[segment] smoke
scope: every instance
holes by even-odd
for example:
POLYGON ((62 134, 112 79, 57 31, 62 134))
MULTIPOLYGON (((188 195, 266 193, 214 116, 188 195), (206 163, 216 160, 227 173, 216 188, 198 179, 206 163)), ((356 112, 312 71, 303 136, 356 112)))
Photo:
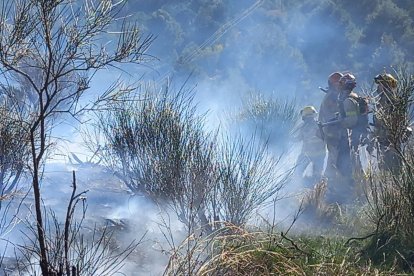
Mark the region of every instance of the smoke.
POLYGON ((406 11, 388 2, 374 8, 372 3, 362 3, 358 9, 353 5, 323 1, 314 2, 306 1, 302 3, 277 1, 243 1, 240 5, 230 1, 216 1, 212 5, 199 1, 191 1, 187 4, 165 3, 152 6, 151 19, 139 17, 146 30, 154 29, 160 41, 155 43, 154 54, 168 67, 169 72, 179 73, 186 75, 190 72, 196 72, 195 82, 199 83, 215 77, 231 81, 233 75, 240 75, 251 89, 263 91, 277 91, 280 96, 293 95, 310 103, 317 103, 321 96, 317 91, 317 86, 325 84, 327 75, 333 71, 353 71, 362 83, 371 81, 372 77, 385 66, 395 65, 403 61, 411 47, 403 48, 405 43, 400 46, 398 42, 405 42, 400 36, 403 32, 409 33, 412 24, 406 11), (389 25, 390 18, 395 21, 401 21, 406 28, 389 25), (191 14, 194 19, 190 19, 181 14, 191 14), (182 35, 175 39, 173 34, 178 32, 182 35), (370 11, 368 15, 360 10, 370 11), (161 10, 164 16, 160 16, 161 10))
MULTIPOLYGON (((317 87, 326 85, 326 78, 332 71, 352 71, 356 74, 359 90, 365 84, 370 84, 373 77, 385 67, 405 62, 412 66, 412 19, 412 13, 396 3, 401 1, 359 1, 353 4, 337 1, 257 1, 253 0, 211 1, 196 0, 188 1, 128 1, 126 12, 139 22, 144 32, 156 34, 157 38, 151 48, 149 53, 158 59, 144 67, 123 67, 124 72, 118 76, 130 82, 153 81, 161 86, 170 77, 178 86, 190 78, 185 86, 194 88, 199 114, 207 112, 206 130, 215 131, 218 127, 225 133, 229 131, 242 134, 247 137, 261 131, 254 127, 240 127, 240 122, 231 122, 232 116, 245 107, 247 95, 260 93, 270 98, 295 101, 297 106, 314 105, 318 108, 324 94, 317 87)), ((162 218, 170 217, 169 226, 175 240, 179 241, 185 237, 182 224, 171 214, 162 213, 159 207, 142 197, 130 197, 125 188, 114 176, 91 167, 77 170, 79 190, 88 189, 89 222, 104 221, 125 227, 119 240, 124 244, 145 234, 144 241, 136 253, 139 263, 128 263, 124 271, 128 276, 139 266, 138 275, 160 275, 168 260, 168 255, 164 254, 168 247, 162 232, 162 218)), ((54 159, 60 163, 49 166, 46 170, 42 189, 45 205, 52 208, 61 216, 65 210, 62 202, 66 202, 70 192, 71 174, 72 167, 62 164, 70 152, 84 152, 78 130, 80 122, 69 118, 64 124, 58 125, 54 133, 66 140, 59 147, 62 156, 54 159)), ((283 190, 286 198, 278 208, 269 207, 261 212, 269 218, 276 216, 283 219, 292 215, 299 205, 298 197, 305 187, 298 181, 293 181, 283 190)), ((280 147, 278 154, 282 153, 283 167, 289 170, 294 166, 300 145, 291 143, 287 137, 269 132, 275 148, 280 147)), ((96 76, 91 86, 91 98, 85 99, 85 105, 119 77, 111 71, 96 76)), ((277 130, 280 126, 279 122, 267 122, 266 129, 277 130)), ((14 241, 14 231, 5 237, 14 241)))
MULTIPOLYGON (((42 186, 42 195, 45 211, 52 210, 59 221, 63 221, 66 214, 67 203, 71 193, 72 170, 76 170, 77 192, 88 191, 85 195, 87 207, 86 216, 82 229, 88 238, 88 233, 95 227, 99 229, 106 227, 114 233, 113 240, 119 250, 126 248, 133 241, 139 242, 139 246, 132 252, 121 271, 127 275, 160 275, 164 270, 173 249, 170 243, 174 242, 177 246, 187 236, 183 225, 177 218, 175 214, 168 212, 141 196, 131 196, 117 178, 100 166, 72 165, 59 162, 47 165, 44 172, 44 180, 42 186)), ((21 223, 16 225, 7 232, 2 234, 1 248, 5 258, 4 266, 6 270, 14 266, 13 262, 15 254, 20 258, 20 252, 14 245, 30 243, 28 239, 32 234, 25 223, 30 223, 32 214, 31 208, 33 200, 30 196, 24 199, 23 206, 18 214, 21 223)), ((11 220, 16 213, 14 211, 21 198, 15 198, 16 204, 13 204, 11 210, 5 220, 11 220)), ((81 215, 78 209, 77 215, 75 219, 79 221, 81 215)))

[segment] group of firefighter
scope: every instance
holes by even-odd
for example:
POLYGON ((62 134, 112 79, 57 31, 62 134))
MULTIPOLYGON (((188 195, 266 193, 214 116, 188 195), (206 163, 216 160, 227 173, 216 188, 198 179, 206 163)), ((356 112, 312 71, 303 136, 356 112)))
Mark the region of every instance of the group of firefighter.
POLYGON ((302 143, 302 149, 296 164, 296 174, 302 177, 309 164, 313 163, 313 174, 311 178, 307 178, 310 183, 319 183, 323 178, 327 184, 326 201, 342 204, 351 203, 354 199, 356 181, 363 175, 363 168, 360 157, 361 149, 365 148, 368 153, 373 154, 374 148, 377 158, 378 169, 385 171, 395 172, 399 169, 401 161, 399 157, 401 146, 406 140, 401 139, 397 141, 391 137, 389 123, 399 123, 403 130, 403 135, 407 140, 411 132, 410 127, 400 122, 390 122, 386 114, 391 114, 394 110, 394 101, 398 95, 398 82, 394 76, 386 73, 378 75, 374 78, 376 89, 369 102, 368 97, 363 97, 354 92, 356 81, 354 74, 335 72, 328 76, 328 88, 322 89, 325 93, 318 112, 314 106, 305 106, 300 113, 302 121, 295 135, 302 143), (326 154, 326 168, 324 168, 326 154))

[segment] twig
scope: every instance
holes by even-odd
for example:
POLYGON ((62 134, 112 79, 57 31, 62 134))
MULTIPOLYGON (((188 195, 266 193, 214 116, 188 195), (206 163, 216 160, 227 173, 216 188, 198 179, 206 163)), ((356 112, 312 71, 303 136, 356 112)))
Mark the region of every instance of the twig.
POLYGON ((378 233, 372 233, 363 237, 353 237, 348 239, 344 244, 344 246, 350 245, 349 244, 350 242, 354 240, 358 240, 359 241, 367 239, 377 234, 378 233))
POLYGON ((291 239, 286 236, 283 232, 282 230, 281 235, 281 236, 284 240, 285 239, 290 242, 293 247, 298 251, 308 256, 312 255, 311 254, 299 248, 295 242, 291 239))

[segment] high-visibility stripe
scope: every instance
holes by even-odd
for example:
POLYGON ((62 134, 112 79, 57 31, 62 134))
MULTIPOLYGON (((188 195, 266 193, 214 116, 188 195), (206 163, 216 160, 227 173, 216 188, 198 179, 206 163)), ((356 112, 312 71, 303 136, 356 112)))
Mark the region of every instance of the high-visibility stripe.
POLYGON ((345 115, 348 116, 357 116, 358 114, 358 112, 354 111, 348 111, 350 112, 346 112, 345 115))

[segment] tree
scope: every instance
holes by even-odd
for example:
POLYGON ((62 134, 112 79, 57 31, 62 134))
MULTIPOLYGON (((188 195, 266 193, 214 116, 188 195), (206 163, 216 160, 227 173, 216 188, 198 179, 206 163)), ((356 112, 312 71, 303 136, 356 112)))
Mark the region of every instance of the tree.
MULTIPOLYGON (((143 36, 136 25, 127 22, 125 17, 120 19, 119 15, 125 1, 113 3, 109 0, 88 0, 82 1, 60 0, 18 0, 2 2, 0 13, 0 76, 12 85, 18 86, 33 94, 34 100, 26 102, 27 114, 23 121, 27 128, 30 147, 30 164, 29 169, 32 176, 32 188, 34 196, 37 240, 40 251, 40 266, 43 275, 52 275, 57 269, 49 263, 47 240, 41 203, 42 199, 41 187, 42 173, 42 166, 51 152, 53 126, 62 113, 76 116, 87 108, 79 102, 88 89, 91 81, 96 72, 105 68, 114 68, 121 63, 141 63, 147 55, 145 53, 152 41, 152 36, 143 36), (112 28, 117 25, 121 27, 119 32, 113 32, 112 28)), ((114 88, 105 95, 110 95, 114 88)))

